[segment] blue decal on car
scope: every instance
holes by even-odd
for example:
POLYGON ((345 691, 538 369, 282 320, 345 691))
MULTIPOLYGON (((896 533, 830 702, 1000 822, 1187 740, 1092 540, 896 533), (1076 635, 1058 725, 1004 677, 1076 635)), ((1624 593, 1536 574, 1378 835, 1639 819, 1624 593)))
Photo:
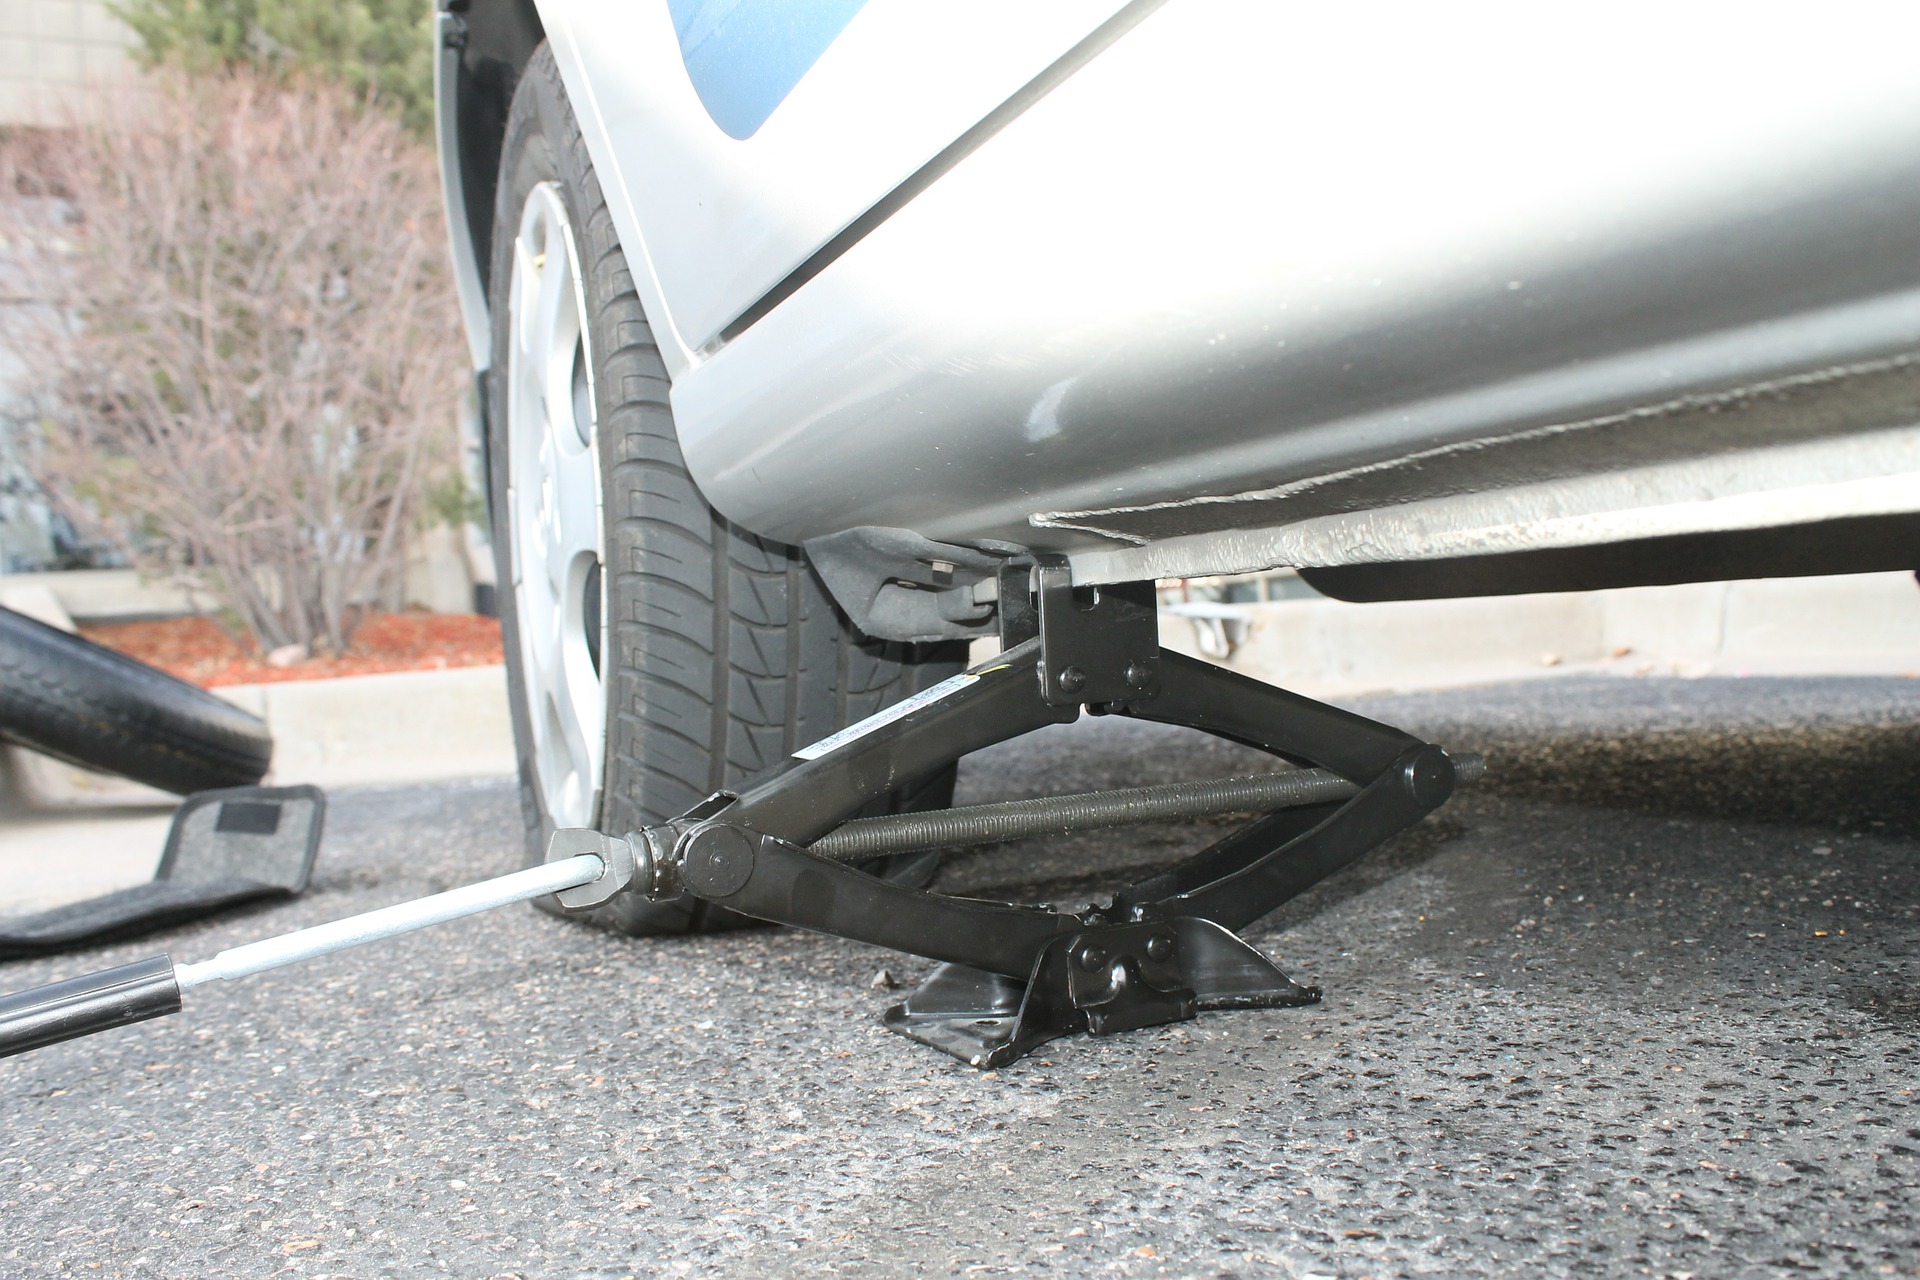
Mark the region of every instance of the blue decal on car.
POLYGON ((867 0, 667 0, 688 76, 709 116, 728 136, 744 140, 755 133, 863 6, 867 0))

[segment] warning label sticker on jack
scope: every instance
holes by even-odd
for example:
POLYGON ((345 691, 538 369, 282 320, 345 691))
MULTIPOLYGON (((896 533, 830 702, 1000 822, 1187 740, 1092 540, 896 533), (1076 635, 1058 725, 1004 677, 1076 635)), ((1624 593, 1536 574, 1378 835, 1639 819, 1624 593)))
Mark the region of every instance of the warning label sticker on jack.
POLYGON ((831 735, 793 752, 794 757, 803 760, 812 760, 885 727, 916 711, 941 701, 980 679, 980 674, 962 673, 940 682, 831 735))

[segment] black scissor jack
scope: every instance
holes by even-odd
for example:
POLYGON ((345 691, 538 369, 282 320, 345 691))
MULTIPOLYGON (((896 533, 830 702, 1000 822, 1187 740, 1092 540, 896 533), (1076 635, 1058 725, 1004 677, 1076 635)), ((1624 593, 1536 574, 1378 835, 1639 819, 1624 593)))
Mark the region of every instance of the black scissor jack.
MULTIPOLYGON (((1198 1010, 1299 1005, 1318 1000, 1318 990, 1298 984, 1234 934, 1440 806, 1478 758, 1456 763, 1441 748, 1384 725, 1160 648, 1152 583, 1075 589, 1063 561, 1030 567, 1035 608, 1026 608, 1028 565, 1001 575, 1002 655, 801 752, 770 774, 708 800, 677 821, 626 836, 616 857, 633 868, 626 890, 663 897, 686 892, 746 914, 944 961, 914 994, 884 1015, 893 1030, 983 1067, 1015 1060, 1046 1040, 1076 1031, 1107 1034, 1192 1018, 1198 1010), (1268 777, 1078 796, 848 822, 873 799, 983 747, 1081 715, 1082 709, 1196 728, 1273 754, 1301 768, 1268 777), (906 888, 861 872, 853 860, 1029 835, 1249 808, 1246 791, 1263 789, 1273 811, 1172 868, 1085 905, 1007 905, 906 888)), ((583 846, 562 838, 554 856, 577 854, 583 846)), ((580 908, 605 900, 594 892, 579 897, 580 908)))
POLYGON ((1234 934, 1439 807, 1480 765, 1398 730, 1159 647, 1153 583, 1075 588, 1063 559, 1005 567, 998 580, 1002 654, 807 748, 739 788, 713 795, 674 821, 627 833, 557 831, 545 867, 229 951, 198 966, 158 959, 0 999, 0 1054, 178 1010, 182 990, 213 978, 229 978, 550 892, 565 909, 589 910, 624 892, 663 898, 687 893, 754 916, 942 961, 927 982, 884 1016, 893 1030, 985 1068, 1014 1061, 1045 1041, 1078 1031, 1104 1035, 1188 1019, 1201 1010, 1301 1005, 1319 998, 1234 934), (866 819, 852 817, 871 801, 977 750, 1087 711, 1187 726, 1265 751, 1296 767, 1270 774, 866 819), (892 854, 1227 811, 1265 814, 1171 868, 1083 904, 994 903, 908 888, 863 872, 858 863, 892 854))

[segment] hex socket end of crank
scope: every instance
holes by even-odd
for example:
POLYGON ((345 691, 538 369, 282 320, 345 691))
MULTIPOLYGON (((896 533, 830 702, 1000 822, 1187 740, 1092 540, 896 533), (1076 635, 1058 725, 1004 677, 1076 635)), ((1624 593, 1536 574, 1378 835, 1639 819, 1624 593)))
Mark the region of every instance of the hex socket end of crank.
POLYGON ((566 912, 587 912, 630 890, 655 899, 673 896, 679 891, 672 870, 672 829, 650 829, 617 837, 589 829, 565 828, 553 832, 544 861, 552 863, 587 853, 600 858, 605 868, 598 879, 554 894, 557 904, 566 912))
POLYGON ((599 858, 603 868, 599 877, 589 882, 559 891, 553 897, 562 909, 569 912, 583 912, 601 906, 626 889, 632 883, 635 870, 633 848, 626 840, 583 828, 563 828, 555 830, 549 841, 545 862, 550 864, 588 853, 599 858))

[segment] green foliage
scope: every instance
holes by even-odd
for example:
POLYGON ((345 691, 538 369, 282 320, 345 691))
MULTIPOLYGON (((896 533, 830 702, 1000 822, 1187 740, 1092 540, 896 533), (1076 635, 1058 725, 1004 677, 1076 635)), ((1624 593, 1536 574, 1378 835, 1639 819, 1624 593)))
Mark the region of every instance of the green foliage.
POLYGON ((331 79, 394 109, 413 133, 424 137, 432 123, 432 0, 111 0, 115 12, 139 38, 141 56, 150 65, 173 65, 193 74, 246 67, 272 74, 309 74, 331 79))
POLYGON ((428 489, 426 499, 426 511, 434 521, 458 529, 468 524, 485 525, 488 514, 485 501, 458 471, 450 470, 439 482, 428 489))

